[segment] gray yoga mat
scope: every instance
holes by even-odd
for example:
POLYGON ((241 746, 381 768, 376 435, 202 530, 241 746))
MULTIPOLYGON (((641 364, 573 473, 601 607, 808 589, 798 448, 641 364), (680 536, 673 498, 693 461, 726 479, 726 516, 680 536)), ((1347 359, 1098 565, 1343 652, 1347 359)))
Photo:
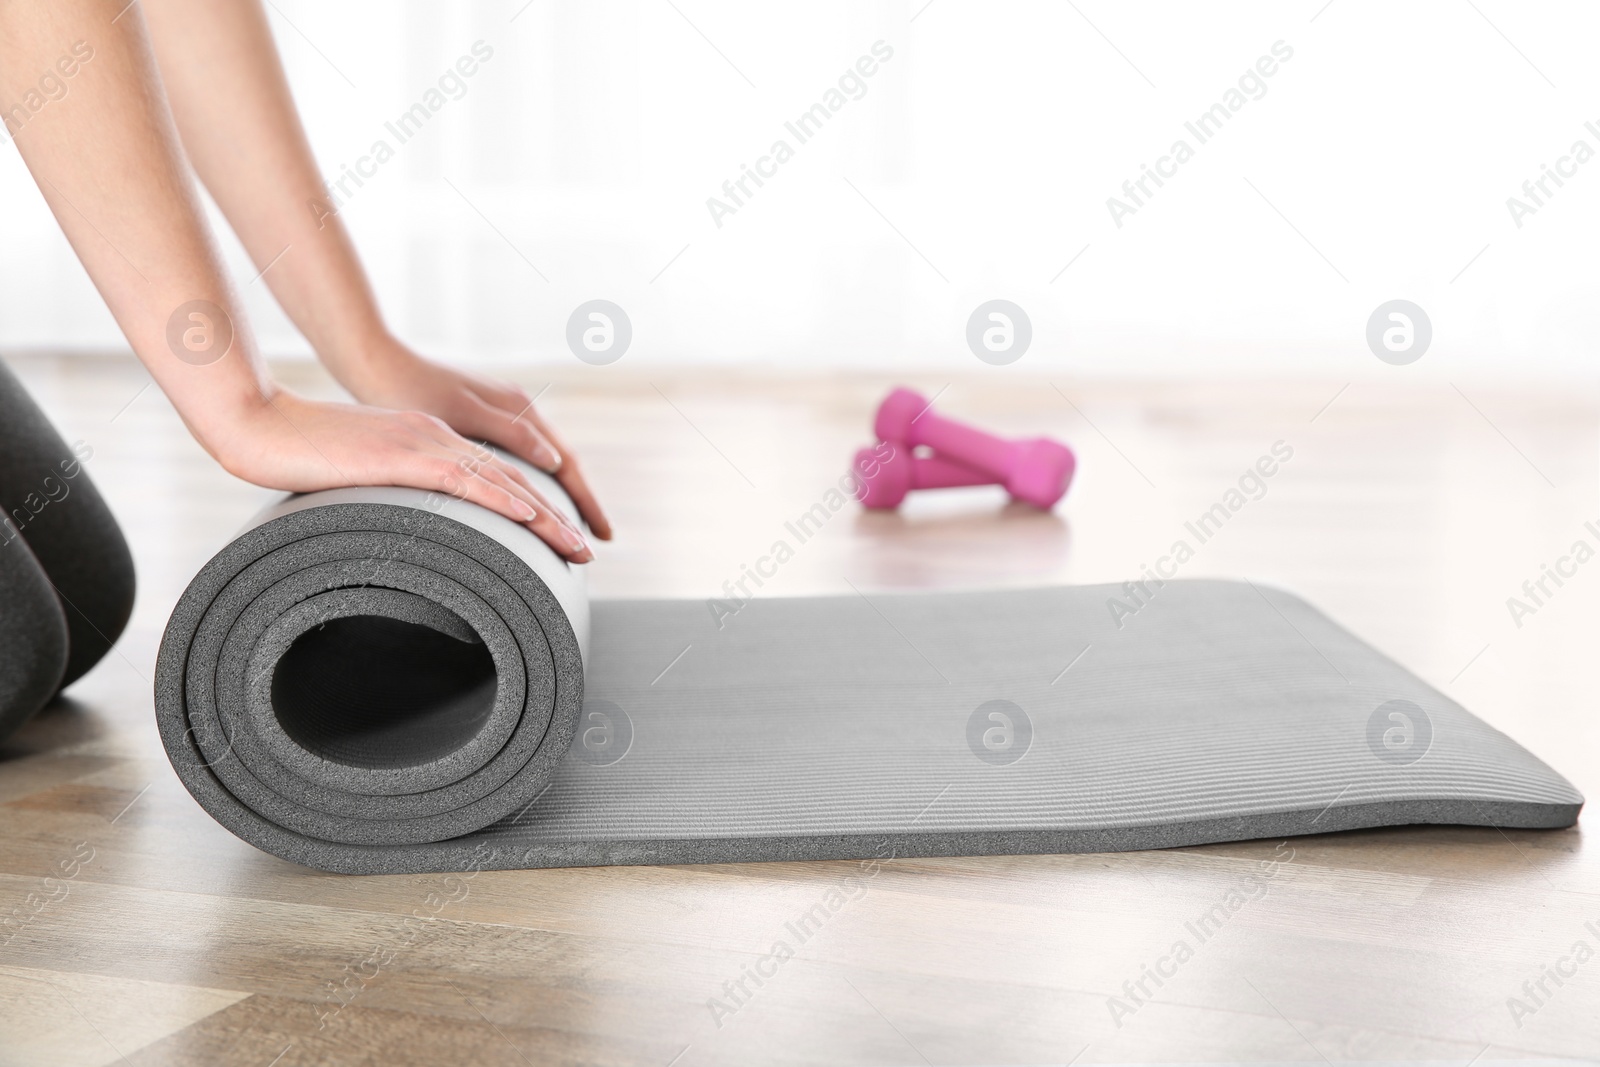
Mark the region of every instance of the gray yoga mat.
MULTIPOLYGON (((1524 749, 1288 593, 1250 583, 1200 580, 1151 585, 749 600, 732 613, 699 600, 588 601, 583 576, 521 527, 475 506, 408 489, 366 488, 289 497, 271 506, 200 571, 176 607, 161 648, 156 684, 157 723, 175 770, 199 803, 229 830, 267 852, 328 872, 377 873, 568 866, 1103 851, 1154 848, 1415 823, 1557 828, 1573 825, 1584 801, 1569 783, 1524 749)), ((571 507, 554 483, 537 475, 548 495, 571 507)))

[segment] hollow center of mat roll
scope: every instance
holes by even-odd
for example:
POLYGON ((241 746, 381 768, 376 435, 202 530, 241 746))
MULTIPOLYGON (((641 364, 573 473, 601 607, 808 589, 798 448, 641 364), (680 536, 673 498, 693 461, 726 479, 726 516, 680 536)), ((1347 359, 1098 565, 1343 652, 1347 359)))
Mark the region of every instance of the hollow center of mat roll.
POLYGON ((444 757, 470 741, 487 722, 495 702, 497 686, 493 657, 481 641, 468 642, 423 625, 382 616, 355 615, 332 620, 299 636, 275 666, 271 695, 274 712, 285 733, 309 752, 329 760, 363 768, 393 768, 420 765, 444 757))

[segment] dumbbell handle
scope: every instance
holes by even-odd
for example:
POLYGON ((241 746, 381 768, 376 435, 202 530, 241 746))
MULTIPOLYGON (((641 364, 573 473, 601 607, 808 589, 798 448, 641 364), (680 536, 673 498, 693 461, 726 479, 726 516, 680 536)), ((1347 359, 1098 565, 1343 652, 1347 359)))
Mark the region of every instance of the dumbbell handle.
POLYGON ((996 484, 997 479, 994 475, 939 456, 912 456, 911 461, 911 488, 918 489, 961 487, 996 484))
POLYGON ((927 400, 911 390, 895 388, 879 407, 873 426, 880 440, 896 442, 908 447, 927 446, 945 460, 968 466, 1004 485, 1012 496, 1041 508, 1050 509, 1065 493, 1075 469, 1075 458, 1068 447, 1047 438, 1005 439, 935 413, 927 400))
POLYGON ((1016 443, 968 425, 944 417, 929 409, 910 424, 912 439, 909 444, 928 446, 937 452, 960 457, 962 462, 986 473, 993 479, 1005 480, 1015 461, 1016 443))
POLYGON ((855 469, 860 472, 862 486, 858 497, 866 507, 876 509, 891 509, 899 506, 909 492, 915 490, 993 484, 996 480, 990 475, 946 458, 915 456, 909 446, 901 446, 883 458, 876 449, 862 449, 856 454, 855 469))
POLYGON ((895 389, 880 407, 874 428, 881 440, 898 441, 908 446, 923 445, 1004 482, 1011 473, 1018 458, 1018 443, 939 415, 922 396, 907 389, 895 389))

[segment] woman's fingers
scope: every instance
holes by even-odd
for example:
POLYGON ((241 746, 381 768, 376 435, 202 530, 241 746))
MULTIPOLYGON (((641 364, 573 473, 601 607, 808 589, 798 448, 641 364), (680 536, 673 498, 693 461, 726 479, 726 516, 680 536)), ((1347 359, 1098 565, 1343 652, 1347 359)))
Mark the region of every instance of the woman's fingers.
POLYGON ((609 522, 570 451, 519 390, 507 389, 504 396, 492 394, 488 400, 473 397, 474 410, 485 427, 482 436, 499 444, 554 476, 573 500, 581 516, 596 536, 603 540, 610 540, 612 533, 609 522), (507 400, 523 402, 513 411, 495 405, 507 400))
POLYGON ((602 540, 611 540, 612 529, 593 492, 589 487, 577 464, 569 461, 555 477, 573 500, 581 515, 598 538, 602 540))
POLYGON ((556 446, 535 422, 526 416, 531 413, 531 403, 523 410, 509 410, 470 393, 467 403, 476 426, 472 432, 503 447, 540 469, 553 474, 559 471, 564 461, 563 451, 556 446))
POLYGON ((547 504, 540 506, 530 501, 524 492, 503 472, 487 465, 470 464, 463 466, 458 459, 441 456, 438 461, 447 464, 449 469, 443 480, 452 496, 483 506, 525 526, 547 543, 559 554, 576 564, 592 561, 592 553, 582 537, 561 521, 555 508, 547 504))
POLYGON ((579 509, 579 513, 597 537, 604 541, 612 538, 612 528, 582 472, 578 463, 559 436, 544 421, 537 411, 530 407, 521 419, 532 422, 544 439, 551 443, 565 459, 560 470, 555 472, 555 476, 579 509))
POLYGON ((465 439, 440 418, 418 411, 395 411, 307 401, 283 391, 262 412, 259 419, 236 429, 244 444, 230 460, 229 471, 260 485, 303 493, 349 485, 387 485, 412 487, 469 501, 527 527, 571 563, 586 563, 594 557, 576 522, 532 486, 524 469, 505 461, 489 447, 465 439))
POLYGON ((488 449, 474 445, 441 425, 424 435, 429 438, 428 449, 437 458, 450 464, 443 478, 445 490, 452 495, 486 507, 526 526, 564 557, 579 563, 591 561, 593 555, 581 533, 567 521, 562 512, 535 490, 521 473, 495 456, 488 449))
POLYGON ((550 504, 535 488, 521 470, 498 457, 490 447, 466 439, 440 420, 425 417, 428 421, 422 428, 433 443, 458 457, 458 461, 464 471, 477 473, 485 469, 494 469, 514 484, 522 498, 542 509, 553 510, 559 520, 577 532, 575 524, 560 510, 552 508, 550 504))
POLYGON ((581 535, 583 531, 579 526, 576 518, 569 516, 564 508, 553 505, 518 466, 500 461, 496 462, 500 462, 505 474, 524 490, 544 506, 551 507, 562 522, 575 532, 581 535))
MULTIPOLYGON (((498 407, 473 394, 467 402, 469 416, 457 427, 469 434, 489 440, 554 475, 573 501, 581 516, 596 537, 608 541, 612 535, 611 526, 576 462, 556 435, 527 401, 516 413, 498 407)), ((505 475, 535 497, 577 536, 582 537, 576 523, 543 500, 521 471, 486 454, 482 455, 453 428, 439 420, 429 418, 425 428, 440 445, 458 451, 465 450, 485 465, 498 464, 505 475)))
POLYGON ((410 476, 396 480, 391 484, 410 485, 442 493, 453 498, 477 504, 520 524, 528 524, 538 517, 537 508, 519 496, 480 478, 460 462, 460 456, 446 452, 431 452, 419 450, 413 454, 410 476))
POLYGON ((536 517, 524 523, 560 554, 574 562, 583 563, 593 559, 593 554, 581 533, 567 522, 559 509, 538 493, 518 483, 514 469, 497 463, 483 468, 476 474, 508 494, 525 500, 531 496, 536 517))

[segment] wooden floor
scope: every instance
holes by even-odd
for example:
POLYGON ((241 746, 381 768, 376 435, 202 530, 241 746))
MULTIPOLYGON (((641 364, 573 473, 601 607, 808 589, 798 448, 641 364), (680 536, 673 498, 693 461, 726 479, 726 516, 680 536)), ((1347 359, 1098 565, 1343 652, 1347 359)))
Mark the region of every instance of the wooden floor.
MULTIPOLYGON (((443 876, 335 877, 299 868, 245 846, 203 814, 174 777, 155 735, 149 682, 165 616, 190 577, 269 494, 232 480, 206 459, 132 360, 38 357, 12 360, 69 437, 93 446, 89 469, 129 531, 142 581, 134 622, 114 654, 0 751, 0 1064, 750 1064, 915 1064, 1407 1060, 1478 1062, 1600 1055, 1600 872, 1600 849, 1582 847, 1583 833, 1411 828, 1135 854, 893 861, 748 998, 726 999, 793 919, 855 868, 846 863, 494 872, 449 885, 443 876), (1185 925, 1273 856, 1290 858, 1266 896, 1252 901, 1139 1004, 1125 990, 1187 933, 1185 925)), ((961 490, 917 500, 899 515, 842 513, 768 585, 773 594, 1123 580, 1151 561, 1277 440, 1295 450, 1266 493, 1201 549, 1185 575, 1247 576, 1295 590, 1541 756, 1592 796, 1600 793, 1600 563, 1589 564, 1518 628, 1505 603, 1596 522, 1600 405, 1591 393, 1485 384, 1398 385, 1394 367, 1352 381, 1147 385, 1032 379, 1006 373, 910 376, 952 412, 1020 432, 1057 433, 1080 452, 1080 481, 1053 516, 1005 506, 996 489, 961 490)), ((713 596, 840 476, 888 379, 628 371, 623 366, 561 369, 540 403, 582 451, 620 532, 592 567, 597 595, 713 596)), ((291 367, 306 389, 327 384, 291 367)))

